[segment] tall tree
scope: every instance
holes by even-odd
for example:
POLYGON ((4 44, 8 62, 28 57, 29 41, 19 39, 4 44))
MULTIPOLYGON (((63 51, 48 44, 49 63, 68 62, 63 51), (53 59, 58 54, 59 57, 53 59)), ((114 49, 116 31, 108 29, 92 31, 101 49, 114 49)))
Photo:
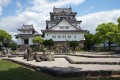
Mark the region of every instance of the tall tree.
POLYGON ((117 21, 118 21, 118 25, 116 29, 116 32, 114 41, 120 46, 120 16, 117 21))
POLYGON ((108 41, 107 42, 109 46, 109 51, 110 49, 111 44, 115 41, 114 40, 116 31, 116 27, 117 27, 114 23, 110 22, 108 23, 104 23, 99 25, 96 29, 96 34, 98 35, 102 42, 108 41))
POLYGON ((40 51, 40 46, 43 42, 45 40, 41 37, 39 36, 35 36, 37 37, 34 37, 32 41, 34 42, 32 43, 37 43, 40 51))
POLYGON ((119 30, 120 28, 120 18, 119 16, 118 21, 117 19, 119 30))
POLYGON ((10 42, 12 38, 10 34, 4 30, 0 30, 0 44, 1 42, 3 46, 8 47, 9 46, 9 42, 10 42))

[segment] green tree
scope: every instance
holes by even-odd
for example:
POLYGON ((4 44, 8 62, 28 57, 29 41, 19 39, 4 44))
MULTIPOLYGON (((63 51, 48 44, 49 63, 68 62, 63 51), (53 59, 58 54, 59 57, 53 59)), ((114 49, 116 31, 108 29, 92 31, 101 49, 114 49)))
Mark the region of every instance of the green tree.
POLYGON ((78 41, 69 41, 69 46, 73 49, 71 50, 75 50, 76 46, 77 47, 79 43, 78 41))
POLYGON ((115 37, 114 41, 120 46, 120 16, 117 21, 118 21, 118 25, 115 30, 116 34, 115 32, 115 37))
POLYGON ((32 41, 34 42, 32 43, 37 43, 40 51, 40 45, 43 44, 44 39, 42 37, 38 36, 37 36, 35 37, 34 37, 32 41))
POLYGON ((120 28, 120 18, 119 16, 118 21, 117 19, 119 30, 120 28))
POLYGON ((9 46, 9 42, 10 42, 12 38, 11 35, 4 30, 0 30, 0 44, 1 42, 3 46, 8 47, 9 46))
POLYGON ((114 23, 110 22, 109 23, 105 23, 98 25, 98 27, 96 29, 96 33, 97 35, 101 41, 102 42, 108 42, 109 48, 110 51, 110 47, 113 42, 114 42, 116 30, 117 27, 114 23))
POLYGON ((84 34, 85 40, 84 44, 86 49, 88 50, 92 49, 90 48, 94 45, 93 36, 95 35, 91 34, 90 34, 89 30, 88 32, 84 34))
POLYGON ((9 45, 12 50, 16 50, 17 48, 17 43, 15 41, 11 40, 10 45, 9 45))
POLYGON ((44 46, 48 46, 50 51, 51 47, 51 46, 55 45, 54 44, 54 41, 51 39, 48 40, 44 40, 43 43, 44 46))

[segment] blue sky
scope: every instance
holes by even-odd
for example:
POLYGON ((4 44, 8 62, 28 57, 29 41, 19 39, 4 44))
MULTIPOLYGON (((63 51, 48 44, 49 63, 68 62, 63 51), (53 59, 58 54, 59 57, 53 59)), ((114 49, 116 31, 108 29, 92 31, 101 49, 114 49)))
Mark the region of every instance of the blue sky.
POLYGON ((76 18, 78 19, 76 20, 82 20, 82 24, 80 24, 81 28, 84 29, 91 31, 93 33, 95 33, 95 30, 98 25, 102 23, 113 22, 117 24, 117 18, 120 17, 120 0, 0 0, 0 29, 3 29, 9 32, 15 40, 14 34, 15 36, 18 32, 17 29, 20 28, 23 24, 33 24, 36 30, 40 33, 41 33, 41 29, 45 29, 46 24, 45 23, 46 20, 49 20, 49 12, 52 12, 53 7, 69 7, 71 6, 73 11, 78 13, 76 18))
MULTIPOLYGON (((69 4, 65 7, 67 7, 71 6, 73 10, 77 12, 78 14, 78 16, 85 15, 87 14, 96 12, 109 10, 120 9, 120 3, 119 5, 120 1, 120 0, 86 0, 86 1, 79 5, 73 5, 69 4)), ((0 17, 3 17, 16 15, 16 11, 19 9, 23 10, 21 11, 25 11, 25 10, 28 6, 32 6, 31 2, 30 1, 32 0, 9 0, 11 1, 8 5, 3 7, 2 15, 0 17), (19 2, 19 4, 21 5, 17 6, 19 2)), ((48 0, 49 2, 56 1, 58 0, 48 0)))

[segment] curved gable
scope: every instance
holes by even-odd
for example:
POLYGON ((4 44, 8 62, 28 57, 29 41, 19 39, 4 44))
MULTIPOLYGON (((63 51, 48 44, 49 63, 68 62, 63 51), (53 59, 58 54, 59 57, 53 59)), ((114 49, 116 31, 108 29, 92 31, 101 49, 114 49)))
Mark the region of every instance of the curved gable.
POLYGON ((76 30, 78 29, 69 23, 64 19, 62 21, 50 29, 53 30, 76 30))

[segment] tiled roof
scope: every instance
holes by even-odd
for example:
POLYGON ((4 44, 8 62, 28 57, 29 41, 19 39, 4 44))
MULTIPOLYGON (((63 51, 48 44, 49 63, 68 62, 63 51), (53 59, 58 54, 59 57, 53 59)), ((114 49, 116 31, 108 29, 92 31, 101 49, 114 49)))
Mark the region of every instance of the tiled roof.
POLYGON ((55 12, 50 12, 50 15, 76 15, 77 13, 78 12, 73 12, 69 13, 65 12, 53 13, 55 12))
POLYGON ((43 32, 86 32, 88 30, 40 30, 43 32))
POLYGON ((71 13, 72 11, 72 9, 70 8, 55 8, 54 6, 53 11, 54 13, 58 13, 62 12, 71 13))
POLYGON ((25 25, 23 24, 22 28, 25 29, 33 29, 33 25, 25 25))
MULTIPOLYGON (((58 23, 62 21, 59 19, 57 20, 49 20, 51 21, 46 20, 46 23, 50 22, 54 23, 58 23)), ((82 21, 71 20, 69 19, 64 19, 71 23, 82 22, 82 21)))
POLYGON ((35 31, 33 25, 25 25, 23 24, 22 28, 18 29, 20 31, 35 31))
POLYGON ((26 37, 29 36, 27 37, 34 36, 32 37, 37 36, 42 36, 39 34, 18 34, 14 36, 19 37, 26 37))

